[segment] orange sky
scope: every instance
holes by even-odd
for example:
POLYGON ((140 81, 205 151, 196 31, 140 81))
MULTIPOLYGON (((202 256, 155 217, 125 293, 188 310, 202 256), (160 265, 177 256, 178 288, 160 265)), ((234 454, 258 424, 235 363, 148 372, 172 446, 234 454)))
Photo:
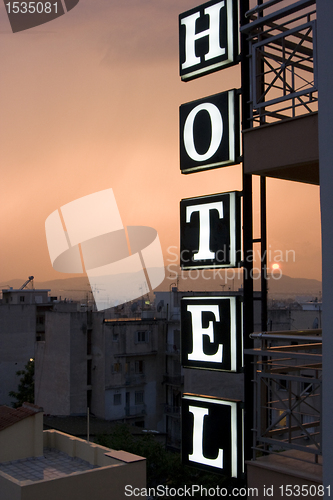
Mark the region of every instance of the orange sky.
MULTIPOLYGON (((180 104, 232 88, 240 86, 240 67, 233 67, 185 84, 178 77, 178 14, 202 3, 191 0, 169 0, 161 2, 150 0, 107 1, 103 0, 80 0, 79 5, 67 14, 45 25, 12 35, 3 3, 0 4, 1 97, 1 145, 1 199, 0 220, 1 234, 0 259, 1 263, 0 284, 15 277, 25 279, 32 273, 37 281, 70 277, 52 269, 46 244, 44 224, 49 214, 61 206, 75 199, 103 189, 112 187, 125 225, 148 225, 157 229, 167 260, 169 246, 179 246, 179 201, 183 198, 233 190, 241 190, 241 165, 184 176, 179 171, 178 110, 180 104)), ((268 241, 273 257, 275 251, 295 250, 295 262, 281 263, 282 271, 289 276, 321 279, 319 187, 269 179, 268 184, 268 241)))

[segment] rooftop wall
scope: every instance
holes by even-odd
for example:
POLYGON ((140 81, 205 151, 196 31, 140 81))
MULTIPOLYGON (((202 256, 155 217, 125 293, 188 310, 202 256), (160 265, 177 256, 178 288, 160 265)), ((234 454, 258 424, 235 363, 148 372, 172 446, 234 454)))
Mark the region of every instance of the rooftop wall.
POLYGON ((119 465, 119 460, 114 459, 105 456, 105 453, 109 453, 110 449, 82 439, 54 430, 48 430, 43 432, 44 444, 44 448, 56 449, 67 454, 71 457, 76 457, 86 461, 93 465, 101 467, 113 465, 119 465))
POLYGON ((44 447, 54 448, 67 454, 72 457, 76 457, 87 461, 98 468, 81 472, 77 472, 50 480, 49 479, 33 481, 19 481, 4 473, 0 472, 0 482, 1 500, 34 500, 45 497, 49 500, 77 500, 90 500, 94 498, 101 500, 120 500, 125 498, 125 486, 129 484, 134 488, 146 488, 146 462, 144 458, 124 452, 118 452, 54 430, 43 431, 44 447))
POLYGON ((26 418, 4 429, 0 433, 0 462, 5 462, 32 457, 43 456, 43 413, 41 412, 36 413, 36 414, 26 418))

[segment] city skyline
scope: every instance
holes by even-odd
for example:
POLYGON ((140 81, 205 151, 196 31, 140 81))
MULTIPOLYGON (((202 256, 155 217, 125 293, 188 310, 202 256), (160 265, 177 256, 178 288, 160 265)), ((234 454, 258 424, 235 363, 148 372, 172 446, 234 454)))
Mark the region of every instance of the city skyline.
MULTIPOLYGON (((232 88, 240 88, 240 67, 236 66, 188 83, 181 82, 178 72, 178 15, 203 2, 190 0, 172 1, 157 4, 150 1, 109 2, 81 0, 71 12, 51 22, 24 32, 12 34, 3 3, 0 7, 1 52, 2 68, 1 93, 2 209, 0 214, 3 243, 0 252, 2 265, 0 282, 34 275, 37 282, 70 277, 53 270, 48 254, 45 235, 45 220, 51 212, 75 199, 104 189, 113 188, 124 225, 152 226, 158 231, 167 267, 170 247, 179 249, 179 203, 180 199, 241 189, 241 165, 182 176, 179 167, 178 109, 181 104, 232 88)), ((267 179, 268 244, 273 252, 295 251, 295 260, 280 263, 282 272, 288 276, 321 279, 319 187, 310 185, 267 179)), ((258 181, 255 177, 254 236, 258 237, 259 213, 257 189, 258 181)))

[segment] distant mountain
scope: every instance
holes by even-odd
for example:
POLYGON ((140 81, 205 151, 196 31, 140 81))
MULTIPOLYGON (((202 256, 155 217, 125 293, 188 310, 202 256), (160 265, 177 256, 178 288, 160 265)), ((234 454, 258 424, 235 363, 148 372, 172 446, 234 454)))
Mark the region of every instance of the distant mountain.
POLYGON ((316 297, 320 296, 322 292, 322 282, 318 280, 314 279, 300 278, 294 278, 284 275, 278 280, 270 279, 268 283, 268 294, 273 298, 285 298, 297 296, 304 296, 308 295, 316 297))
MULTIPOLYGON (((179 289, 185 291, 191 290, 196 291, 235 291, 242 288, 242 270, 217 270, 213 271, 209 270, 204 270, 200 275, 198 271, 179 271, 177 280, 176 273, 172 271, 172 276, 167 277, 156 290, 168 290, 172 286, 178 286, 179 289)), ((299 278, 294 278, 284 275, 280 277, 280 273, 270 273, 268 276, 268 293, 271 298, 278 299, 283 299, 294 298, 298 296, 310 296, 319 297, 322 290, 322 285, 321 281, 315 279, 299 278)), ((260 291, 260 274, 254 275, 254 291, 260 291)))
MULTIPOLYGON (((181 271, 176 266, 171 269, 166 267, 166 277, 162 283, 156 288, 156 291, 167 291, 176 286, 181 291, 236 291, 242 287, 242 272, 221 270, 188 271, 181 271)), ((284 275, 278 279, 279 274, 269 275, 268 286, 269 298, 280 299, 294 298, 298 296, 306 296, 319 297, 322 289, 322 283, 316 279, 298 278, 294 278, 284 275)), ((79 300, 85 301, 92 298, 89 282, 87 277, 83 277, 67 278, 41 282, 34 280, 34 288, 51 289, 50 295, 68 299, 79 300)), ((14 279, 0 284, 0 289, 5 289, 9 287, 16 289, 20 288, 25 281, 24 279, 14 279)), ((260 280, 258 275, 254 275, 254 290, 260 290, 260 280)), ((118 280, 122 279, 122 275, 118 275, 118 280)), ((32 288, 29 283, 28 288, 32 288)))

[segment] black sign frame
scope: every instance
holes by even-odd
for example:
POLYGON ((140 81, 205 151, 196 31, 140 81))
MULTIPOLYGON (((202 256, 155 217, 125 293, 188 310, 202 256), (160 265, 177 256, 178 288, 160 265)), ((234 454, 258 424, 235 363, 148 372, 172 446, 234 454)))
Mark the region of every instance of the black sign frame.
POLYGON ((182 397, 182 464, 209 472, 226 475, 230 478, 241 478, 244 471, 243 430, 243 415, 242 402, 238 400, 224 399, 187 393, 182 397), (198 430, 198 424, 202 424, 202 435, 201 442, 194 444, 194 437, 199 438, 195 434, 198 430), (217 465, 220 450, 223 450, 222 468, 217 465), (196 418, 197 427, 195 432, 194 422, 196 418), (216 462, 209 463, 210 460, 216 460, 216 462), (195 416, 196 408, 199 414, 195 416), (201 461, 200 454, 203 456, 201 461))
POLYGON ((187 174, 239 164, 241 160, 240 151, 240 138, 241 134, 240 115, 240 91, 235 88, 230 90, 202 98, 197 100, 182 104, 179 109, 179 119, 180 169, 182 174, 187 174), (212 139, 213 133, 217 128, 220 139, 216 142, 216 132, 214 136, 215 145, 212 139))
MULTIPOLYGON (((189 81, 202 76, 239 63, 239 1, 237 0, 213 0, 196 7, 179 15, 179 68, 180 76, 183 81, 189 81), (199 61, 189 66, 186 62, 186 35, 187 37, 186 19, 190 17, 200 15, 195 20, 195 36, 206 30, 210 27, 210 10, 213 6, 224 3, 219 12, 219 31, 218 36, 220 49, 225 49, 224 54, 218 55, 214 57, 206 59, 207 54, 209 57, 209 42, 206 36, 193 41, 194 47, 191 43, 191 50, 199 61), (183 67, 186 63, 188 67, 183 67)), ((216 18, 216 11, 213 16, 216 18)))
POLYGON ((193 297, 183 297, 180 304, 181 320, 181 363, 184 368, 215 370, 233 373, 238 373, 242 371, 243 365, 242 332, 242 297, 236 294, 228 296, 217 296, 197 295, 193 297), (195 343, 195 336, 199 337, 195 343))
POLYGON ((240 266, 242 260, 241 237, 241 192, 234 191, 229 192, 184 199, 180 203, 180 265, 182 270, 225 268, 235 268, 240 266), (209 225, 207 229, 207 212, 209 208, 209 225))

